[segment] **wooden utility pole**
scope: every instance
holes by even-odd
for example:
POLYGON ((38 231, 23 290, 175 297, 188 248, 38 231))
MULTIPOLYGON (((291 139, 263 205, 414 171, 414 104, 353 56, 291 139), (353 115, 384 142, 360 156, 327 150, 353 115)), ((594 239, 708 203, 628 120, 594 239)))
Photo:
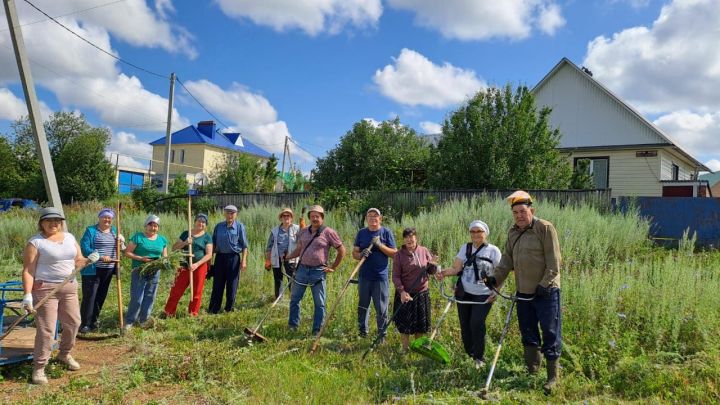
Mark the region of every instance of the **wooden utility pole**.
POLYGON ((175 79, 176 77, 174 71, 170 76, 170 88, 168 106, 168 111, 166 133, 165 174, 163 185, 163 190, 166 195, 169 191, 169 177, 171 154, 171 148, 172 144, 171 139, 172 117, 174 94, 175 79))
POLYGON ((63 210, 48 144, 39 107, 31 72, 25 49, 22 33, 17 14, 14 0, 4 0, 4 6, 8 22, 10 34, 13 46, 27 106, 32 131, 35 139, 37 154, 40 160, 46 192, 49 204, 63 213, 63 210))

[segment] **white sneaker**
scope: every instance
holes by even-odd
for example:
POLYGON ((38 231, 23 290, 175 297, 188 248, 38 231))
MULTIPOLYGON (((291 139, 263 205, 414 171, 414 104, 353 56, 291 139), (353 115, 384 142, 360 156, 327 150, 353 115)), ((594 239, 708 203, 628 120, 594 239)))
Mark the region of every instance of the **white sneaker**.
POLYGON ((32 382, 33 384, 42 385, 48 384, 48 380, 45 374, 45 370, 44 367, 42 368, 37 368, 33 370, 32 375, 32 382))
POLYGON ((60 362, 66 365, 70 371, 76 371, 80 369, 81 367, 79 363, 69 354, 65 355, 67 356, 58 356, 57 359, 60 362))
POLYGON ((485 366, 485 362, 482 360, 480 359, 476 359, 474 360, 475 364, 475 368, 479 370, 479 369, 483 369, 485 366))

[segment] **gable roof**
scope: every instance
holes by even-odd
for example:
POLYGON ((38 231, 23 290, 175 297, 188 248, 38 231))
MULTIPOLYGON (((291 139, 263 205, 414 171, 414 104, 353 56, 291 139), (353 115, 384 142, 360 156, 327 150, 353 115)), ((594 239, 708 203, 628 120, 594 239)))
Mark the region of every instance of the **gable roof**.
MULTIPOLYGON (((219 148, 252 155, 263 158, 269 158, 270 154, 263 149, 242 138, 239 133, 221 133, 215 129, 215 124, 211 121, 203 121, 198 124, 198 127, 191 125, 175 132, 171 136, 172 145, 195 144, 206 144, 219 148)), ((150 143, 151 146, 165 145, 166 137, 162 137, 150 143)))
MULTIPOLYGON (((639 113, 632 107, 589 74, 582 70, 568 59, 563 57, 543 78, 532 90, 535 95, 554 78, 556 74, 566 67, 568 67, 593 86, 609 97, 612 101, 618 105, 637 120, 661 141, 657 146, 670 146, 690 161, 701 171, 710 171, 707 167, 692 156, 690 153, 685 150, 666 133, 639 113)), ((613 145, 614 147, 631 145, 613 145)))

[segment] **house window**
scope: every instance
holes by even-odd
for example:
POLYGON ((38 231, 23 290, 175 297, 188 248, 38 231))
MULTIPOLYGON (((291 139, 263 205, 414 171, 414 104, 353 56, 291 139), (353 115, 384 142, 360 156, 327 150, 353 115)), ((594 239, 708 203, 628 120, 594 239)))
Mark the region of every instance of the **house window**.
POLYGON ((171 163, 175 163, 175 150, 171 150, 171 154, 170 161, 171 163))
POLYGON ((675 164, 672 164, 672 180, 679 180, 679 166, 675 164))
POLYGON ((118 189, 120 194, 127 194, 131 192, 136 189, 142 188, 144 181, 144 174, 140 173, 130 172, 121 170, 119 173, 118 184, 118 189))
POLYGON ((577 157, 573 160, 576 167, 578 160, 584 159, 590 161, 589 172, 592 178, 593 184, 596 189, 607 189, 609 186, 609 157, 577 157))
POLYGON ((185 151, 186 150, 182 149, 180 151, 180 164, 184 164, 185 160, 185 151))

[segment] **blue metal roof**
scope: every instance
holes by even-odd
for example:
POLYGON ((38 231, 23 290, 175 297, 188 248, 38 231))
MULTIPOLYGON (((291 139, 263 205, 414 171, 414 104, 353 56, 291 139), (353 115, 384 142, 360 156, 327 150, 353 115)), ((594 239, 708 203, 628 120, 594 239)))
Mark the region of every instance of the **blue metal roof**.
MULTIPOLYGON (((245 138, 242 139, 243 147, 235 144, 240 135, 239 133, 228 133, 224 134, 217 131, 214 122, 208 121, 204 121, 199 123, 197 127, 192 125, 177 131, 172 134, 172 145, 193 144, 208 144, 216 147, 253 155, 265 158, 269 158, 271 154, 250 142, 245 138)), ((164 145, 166 141, 166 136, 149 143, 153 146, 160 145, 164 145)))

